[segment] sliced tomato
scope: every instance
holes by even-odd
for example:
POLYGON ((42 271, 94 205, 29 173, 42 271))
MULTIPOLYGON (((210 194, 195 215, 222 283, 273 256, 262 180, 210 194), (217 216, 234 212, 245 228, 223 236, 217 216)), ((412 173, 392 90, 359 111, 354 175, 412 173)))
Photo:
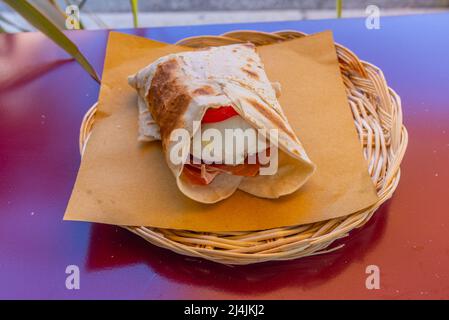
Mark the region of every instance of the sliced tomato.
POLYGON ((202 123, 211 123, 223 121, 231 117, 238 115, 238 114, 234 109, 232 106, 222 106, 218 108, 209 108, 204 115, 203 120, 202 118, 202 123))

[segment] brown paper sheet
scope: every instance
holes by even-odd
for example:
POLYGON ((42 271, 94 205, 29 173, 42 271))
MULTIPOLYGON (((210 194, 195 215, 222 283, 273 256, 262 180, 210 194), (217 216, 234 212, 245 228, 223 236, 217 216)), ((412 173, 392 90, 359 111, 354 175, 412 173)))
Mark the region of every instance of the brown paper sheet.
POLYGON ((239 191, 229 198, 216 204, 201 204, 189 199, 178 190, 175 180, 164 159, 159 142, 141 143, 136 141, 138 132, 137 121, 136 93, 127 83, 127 77, 162 56, 189 49, 111 31, 109 38, 96 121, 84 154, 74 188, 65 215, 64 220, 77 220, 122 225, 146 226, 203 231, 248 231, 309 223, 346 215, 368 207, 378 199, 367 170, 340 74, 332 33, 325 32, 290 41, 257 48, 271 81, 280 81, 282 88, 280 103, 312 161, 317 165, 317 171, 305 186, 295 193, 276 200, 261 199, 239 191))

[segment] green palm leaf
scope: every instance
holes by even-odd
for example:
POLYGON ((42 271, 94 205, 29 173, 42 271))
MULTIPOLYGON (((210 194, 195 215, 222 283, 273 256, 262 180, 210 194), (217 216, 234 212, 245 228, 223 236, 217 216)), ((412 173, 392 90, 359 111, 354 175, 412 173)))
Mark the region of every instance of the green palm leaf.
POLYGON ((130 0, 131 8, 132 8, 133 20, 133 24, 136 29, 138 26, 138 0, 130 0))
POLYGON ((26 20, 37 29, 39 30, 55 42, 59 46, 74 58, 97 82, 100 82, 99 78, 95 70, 73 42, 54 24, 45 17, 41 12, 28 2, 24 0, 2 0, 11 7, 26 20))
POLYGON ((336 0, 336 4, 337 18, 341 18, 342 16, 342 0, 336 0))

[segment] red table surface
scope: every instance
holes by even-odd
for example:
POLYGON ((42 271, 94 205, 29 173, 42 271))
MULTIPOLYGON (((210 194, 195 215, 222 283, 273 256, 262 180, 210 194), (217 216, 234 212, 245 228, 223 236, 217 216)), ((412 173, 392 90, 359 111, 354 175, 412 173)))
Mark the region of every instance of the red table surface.
MULTIPOLYGON (((67 55, 39 33, 0 34, 0 298, 96 298, 197 299, 248 298, 301 299, 324 298, 449 298, 449 43, 447 36, 449 28, 449 14, 381 18, 380 30, 366 30, 364 19, 263 23, 146 29, 124 31, 171 43, 188 35, 217 34, 236 29, 253 29, 269 31, 295 29, 310 33, 331 29, 336 40, 350 48, 361 58, 377 65, 383 70, 389 84, 402 97, 404 120, 410 135, 409 147, 402 165, 401 181, 392 199, 383 205, 368 224, 341 241, 345 247, 333 253, 286 262, 272 262, 249 266, 229 267, 185 257, 151 245, 125 230, 112 226, 62 220, 79 165, 78 136, 82 116, 97 99, 99 86, 67 55), (69 290, 65 288, 66 266, 73 264, 80 267, 80 290, 69 290), (369 290, 365 288, 366 267, 373 264, 380 268, 380 290, 369 290)), ((68 33, 101 73, 108 31, 77 31, 68 33)))

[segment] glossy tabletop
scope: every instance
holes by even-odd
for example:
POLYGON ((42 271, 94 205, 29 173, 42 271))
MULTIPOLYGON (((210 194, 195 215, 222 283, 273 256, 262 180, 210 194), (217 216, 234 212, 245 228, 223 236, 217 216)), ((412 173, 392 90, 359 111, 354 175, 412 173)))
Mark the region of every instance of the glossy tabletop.
MULTIPOLYGON (((381 67, 389 84, 402 98, 404 118, 410 137, 409 147, 402 165, 401 181, 392 199, 383 205, 368 224, 340 241, 346 245, 334 253, 286 262, 274 262, 238 267, 228 267, 197 259, 187 258, 148 244, 133 234, 114 226, 77 222, 61 221, 79 166, 78 134, 82 116, 97 99, 99 85, 61 50, 39 33, 0 34, 0 298, 92 298, 195 299, 248 298, 301 299, 324 298, 449 298, 449 14, 381 18, 379 31, 366 29, 364 19, 354 19, 157 28, 121 31, 171 43, 188 36, 220 33, 237 29, 249 29, 269 31, 293 29, 311 33, 331 29, 336 40, 354 51, 359 57, 381 67), (78 265, 80 272, 80 290, 68 290, 65 285, 67 265, 78 265), (365 285, 367 265, 377 265, 380 270, 380 290, 368 290, 365 285)), ((76 31, 67 33, 79 46, 101 75, 108 31, 76 31)))

